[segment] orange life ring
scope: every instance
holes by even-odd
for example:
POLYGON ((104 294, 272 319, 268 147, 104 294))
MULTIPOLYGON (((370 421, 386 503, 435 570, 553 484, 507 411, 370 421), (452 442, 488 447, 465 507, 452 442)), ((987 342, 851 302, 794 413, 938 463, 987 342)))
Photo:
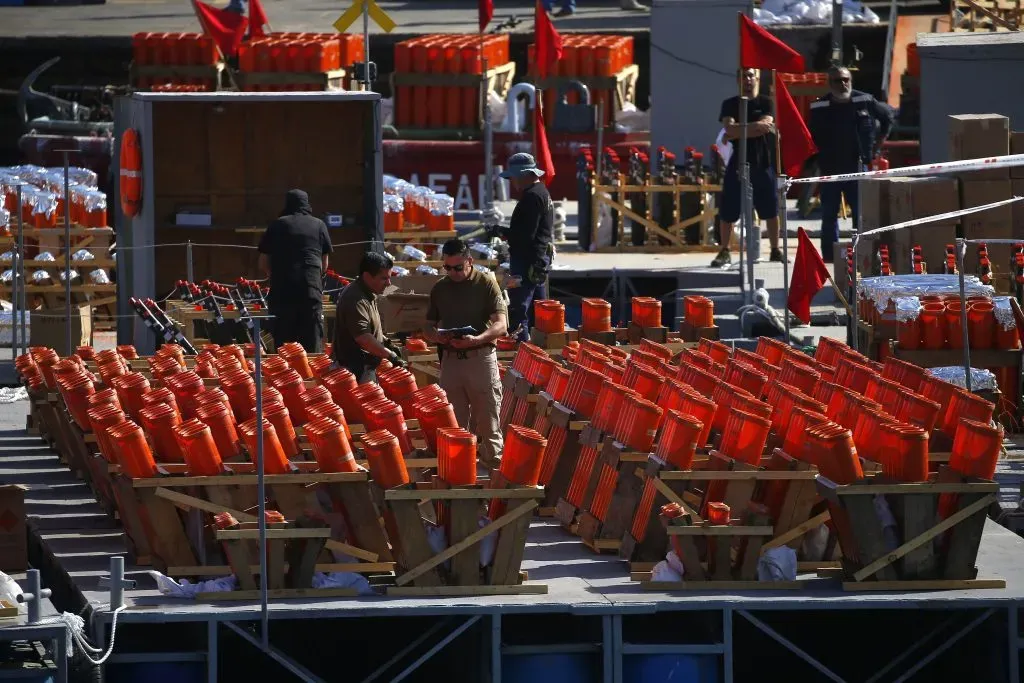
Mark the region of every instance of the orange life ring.
POLYGON ((123 213, 130 217, 138 216, 142 206, 142 172, 141 145, 136 129, 129 128, 123 132, 120 149, 120 173, 119 177, 120 199, 123 213))

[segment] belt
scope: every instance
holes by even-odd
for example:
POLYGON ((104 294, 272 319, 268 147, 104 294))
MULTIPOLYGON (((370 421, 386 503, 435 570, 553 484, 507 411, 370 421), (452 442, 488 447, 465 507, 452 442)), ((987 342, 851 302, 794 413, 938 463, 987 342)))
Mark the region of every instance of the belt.
POLYGON ((458 349, 451 347, 444 347, 446 357, 450 356, 457 359, 469 359, 467 358, 493 353, 496 348, 492 345, 483 346, 471 349, 458 349))

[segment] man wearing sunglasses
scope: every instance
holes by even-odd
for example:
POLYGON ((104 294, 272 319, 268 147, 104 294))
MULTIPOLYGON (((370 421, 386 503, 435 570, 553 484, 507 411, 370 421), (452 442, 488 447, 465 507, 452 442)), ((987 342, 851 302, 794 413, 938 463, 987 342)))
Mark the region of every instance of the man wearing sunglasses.
POLYGON ((496 466, 502 450, 503 442, 499 420, 501 389, 495 346, 495 341, 507 333, 507 310, 501 290, 495 278, 475 269, 468 245, 459 239, 451 239, 442 246, 443 267, 447 276, 436 283, 431 291, 424 332, 427 339, 443 348, 440 383, 453 407, 458 424, 469 430, 471 424, 478 438, 478 451, 481 461, 490 466, 496 466))
MULTIPOLYGON (((853 89, 851 72, 846 68, 833 66, 828 73, 830 92, 810 105, 809 128, 818 150, 818 165, 822 175, 851 173, 864 171, 877 154, 893 125, 893 115, 888 105, 878 102, 872 95, 853 89)), ((858 186, 856 181, 838 183, 824 183, 819 186, 822 216, 821 249, 825 259, 831 259, 834 243, 838 241, 838 219, 841 196, 845 196, 852 209, 854 226, 859 225, 858 186)))

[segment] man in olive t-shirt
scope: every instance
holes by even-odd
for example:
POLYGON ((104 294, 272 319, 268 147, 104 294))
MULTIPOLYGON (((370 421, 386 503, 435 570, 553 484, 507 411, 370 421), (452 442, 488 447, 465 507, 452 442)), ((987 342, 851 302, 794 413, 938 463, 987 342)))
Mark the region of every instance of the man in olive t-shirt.
POLYGON ((443 263, 447 276, 434 285, 431 291, 425 333, 429 340, 443 346, 440 383, 453 407, 458 424, 467 430, 472 423, 478 438, 478 455, 487 466, 497 466, 504 445, 499 420, 501 389, 495 345, 495 340, 507 333, 507 308, 500 288, 493 277, 475 270, 468 246, 460 240, 452 239, 442 246, 443 263), (463 327, 473 327, 473 333, 457 337, 447 331, 463 327))
POLYGON ((338 299, 333 353, 336 364, 351 370, 360 384, 376 381, 375 371, 382 359, 387 359, 394 365, 405 365, 383 332, 378 309, 377 297, 389 286, 393 262, 388 256, 374 252, 367 252, 361 260, 359 278, 349 284, 341 293, 338 299))

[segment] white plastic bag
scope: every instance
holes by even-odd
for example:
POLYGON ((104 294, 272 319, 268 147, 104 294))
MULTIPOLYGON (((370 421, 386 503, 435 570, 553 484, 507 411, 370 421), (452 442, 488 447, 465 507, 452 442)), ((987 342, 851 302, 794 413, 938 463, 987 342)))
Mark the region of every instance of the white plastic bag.
POLYGON ((788 546, 782 546, 769 549, 760 557, 757 567, 758 581, 795 581, 797 573, 797 556, 795 550, 788 546))

